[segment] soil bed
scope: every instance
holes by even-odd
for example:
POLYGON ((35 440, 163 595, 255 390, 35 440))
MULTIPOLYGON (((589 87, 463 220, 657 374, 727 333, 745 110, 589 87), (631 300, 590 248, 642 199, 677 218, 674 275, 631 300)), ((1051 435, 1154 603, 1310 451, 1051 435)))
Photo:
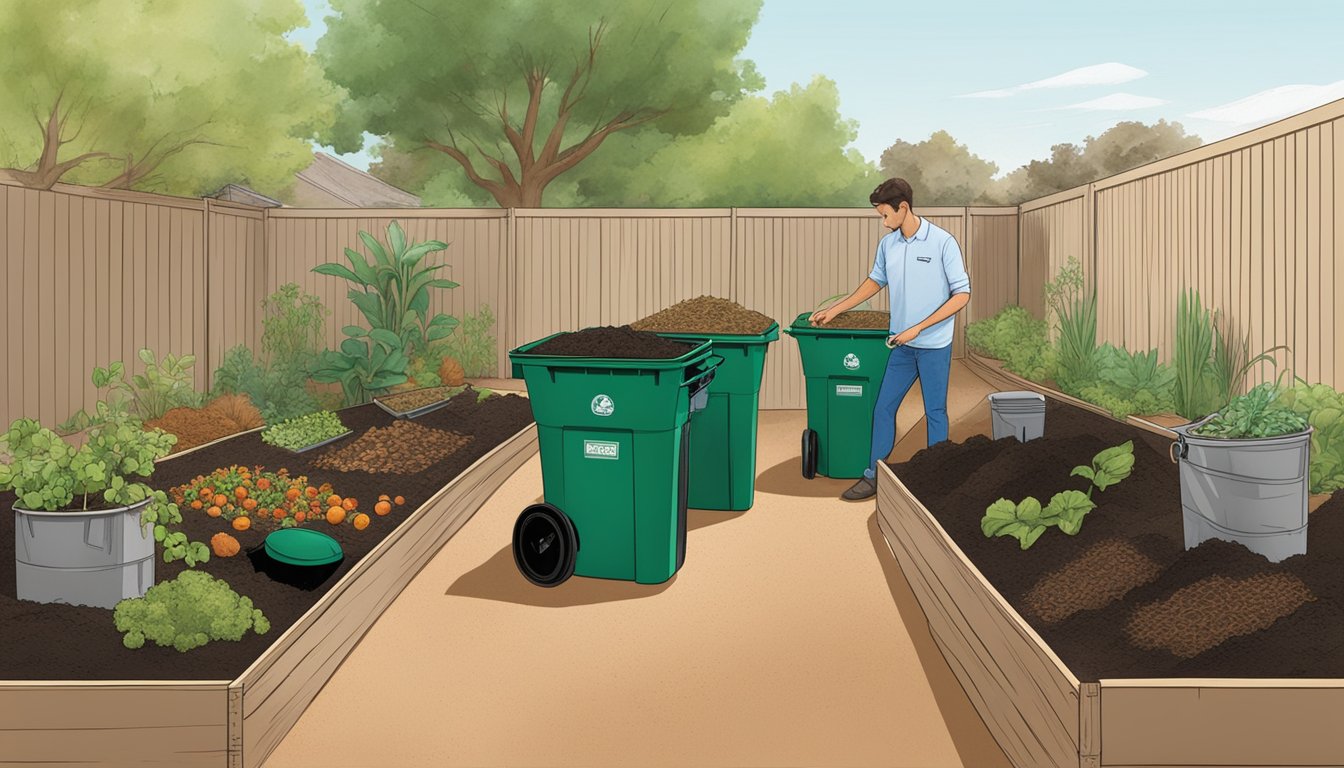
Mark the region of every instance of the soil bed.
POLYGON ((686 300, 631 324, 631 328, 638 331, 673 333, 697 333, 721 335, 758 335, 764 333, 775 321, 764 314, 747 309, 733 301, 709 296, 701 296, 694 299, 686 300))
POLYGON ((680 357, 694 349, 693 345, 667 339, 652 333, 637 331, 628 326, 613 327, 608 326, 561 334, 531 350, 527 354, 542 355, 614 358, 621 359, 672 359, 680 357))
POLYGON ((1213 540, 1185 552, 1177 466, 1167 457, 1171 440, 1062 403, 1047 399, 1045 436, 1027 443, 976 436, 960 444, 940 443, 891 468, 986 578, 1023 617, 1082 682, 1114 678, 1344 678, 1344 513, 1344 494, 1337 494, 1310 515, 1308 552, 1275 564, 1235 543, 1213 540), (1136 463, 1130 477, 1103 492, 1092 491, 1096 505, 1075 537, 1051 527, 1025 552, 1012 537, 986 538, 979 527, 987 506, 1002 497, 1018 502, 1031 495, 1045 504, 1060 490, 1089 488, 1088 479, 1069 475, 1075 465, 1089 464, 1096 452, 1133 439, 1136 463))
MULTIPOLYGON (((249 632, 240 642, 217 641, 186 653, 150 644, 138 650, 125 649, 108 610, 16 600, 14 567, 0 569, 0 680, 234 680, 350 569, 414 511, 469 466, 533 421, 529 400, 516 395, 494 396, 479 402, 477 392, 466 391, 441 408, 416 420, 415 426, 471 437, 471 441, 415 475, 377 475, 321 469, 316 464, 325 454, 339 450, 340 443, 298 455, 262 443, 259 433, 244 434, 192 454, 160 463, 149 484, 164 491, 231 464, 260 465, 269 471, 287 467, 293 475, 307 475, 313 483, 330 482, 338 494, 358 498, 361 511, 371 512, 380 494, 405 497, 387 516, 376 516, 365 531, 320 522, 307 525, 336 538, 346 555, 327 577, 309 590, 278 582, 255 567, 249 552, 260 548, 268 530, 234 531, 222 520, 185 507, 183 529, 190 539, 208 542, 214 533, 226 530, 239 540, 243 552, 231 558, 213 557, 199 569, 228 582, 237 593, 251 598, 271 623, 271 630, 261 637, 249 632)), ((403 423, 372 404, 340 411, 341 420, 358 434, 403 423)), ((0 552, 14 552, 13 493, 0 493, 0 552)), ((156 583, 172 579, 186 568, 181 562, 165 564, 158 553, 155 566, 156 583)))
POLYGON ((890 329, 890 312, 861 310, 861 311, 852 310, 841 313, 830 322, 825 324, 813 323, 813 327, 833 329, 861 329, 865 330, 878 329, 890 329))

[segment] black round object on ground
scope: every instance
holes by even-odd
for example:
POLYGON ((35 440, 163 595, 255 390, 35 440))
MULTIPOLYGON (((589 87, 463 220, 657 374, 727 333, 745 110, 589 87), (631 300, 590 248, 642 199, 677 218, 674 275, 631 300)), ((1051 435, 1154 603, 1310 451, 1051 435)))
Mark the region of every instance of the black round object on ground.
POLYGON ((802 474, 805 479, 813 479, 816 475, 818 456, 818 437, 817 432, 811 429, 805 429, 802 434, 802 474))
POLYGON ((549 504, 532 504, 521 513, 515 525, 513 537, 513 554, 518 569, 531 583, 543 587, 553 587, 565 581, 573 575, 578 547, 578 536, 572 521, 564 512, 549 504))

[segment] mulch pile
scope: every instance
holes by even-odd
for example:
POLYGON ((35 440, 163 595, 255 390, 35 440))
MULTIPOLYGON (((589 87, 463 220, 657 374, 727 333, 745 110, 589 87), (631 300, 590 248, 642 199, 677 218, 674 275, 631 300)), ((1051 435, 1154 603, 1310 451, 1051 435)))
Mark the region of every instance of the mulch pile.
POLYGON ((672 333, 697 333, 721 335, 758 335, 765 332, 776 321, 761 313, 747 309, 733 301, 709 296, 699 296, 679 303, 631 324, 631 328, 640 331, 672 333))
POLYGON ((144 423, 147 429, 159 428, 176 436, 178 440, 173 449, 173 453, 178 453, 236 433, 250 430, 264 425, 260 413, 245 394, 223 395, 200 409, 183 407, 169 409, 162 417, 144 423))
POLYGON ((420 472, 450 455, 469 443, 472 438, 453 432, 434 429, 409 420, 400 420, 387 427, 372 427, 352 441, 336 444, 314 462, 316 467, 347 472, 360 471, 378 474, 411 474, 420 472))
POLYGON ((828 324, 813 323, 814 327, 837 329, 890 329, 890 312, 864 310, 860 311, 852 310, 841 313, 828 324))

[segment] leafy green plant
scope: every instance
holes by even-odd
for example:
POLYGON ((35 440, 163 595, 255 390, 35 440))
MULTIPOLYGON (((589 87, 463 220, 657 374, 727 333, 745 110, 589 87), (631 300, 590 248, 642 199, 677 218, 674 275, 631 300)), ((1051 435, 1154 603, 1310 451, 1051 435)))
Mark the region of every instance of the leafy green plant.
POLYGON ((313 380, 321 382, 337 382, 341 384, 347 406, 368 403, 373 397, 384 393, 392 387, 406 382, 408 378, 405 372, 408 362, 403 352, 401 339, 389 331, 378 328, 368 331, 356 326, 345 326, 344 331, 349 337, 342 343, 340 351, 323 352, 318 369, 313 374, 313 380))
MULTIPOLYGON (((1110 487, 1129 477, 1135 462, 1132 439, 1120 445, 1105 449, 1094 456, 1090 466, 1082 465, 1075 467, 1070 476, 1083 476, 1090 480, 1096 489, 1103 492, 1110 487)), ((1088 498, 1092 497, 1090 488, 1087 493, 1088 498)))
POLYGON ((323 334, 326 319, 330 312, 317 296, 302 292, 300 285, 291 282, 283 285, 275 292, 263 300, 263 331, 261 343, 265 362, 269 365, 293 366, 305 370, 312 367, 323 346, 323 334))
POLYGON ((1280 396, 1280 403, 1304 418, 1312 428, 1310 458, 1310 489, 1312 493, 1331 493, 1344 489, 1344 395, 1325 384, 1310 385, 1298 377, 1294 387, 1285 390, 1280 396))
POLYGON ((495 375, 497 369, 496 340, 492 332, 495 320, 489 305, 482 305, 479 311, 475 314, 464 316, 462 322, 446 340, 445 346, 447 355, 456 359, 462 367, 464 375, 469 378, 487 377, 495 375))
POLYGON ((1057 381, 1064 391, 1077 390, 1095 378, 1097 307, 1097 296, 1095 285, 1089 294, 1084 294, 1085 281, 1081 265, 1075 257, 1070 257, 1065 265, 1045 287, 1047 303, 1055 316, 1057 359, 1057 381))
POLYGON ((1174 364, 1177 373, 1173 393, 1176 412, 1184 418, 1196 420, 1221 409, 1240 391, 1251 368, 1262 362, 1276 362, 1270 353, 1288 348, 1282 344, 1251 357, 1249 336, 1237 334, 1230 321, 1219 312, 1211 312, 1203 306, 1197 290, 1189 289, 1178 298, 1174 364))
POLYGON ((982 531, 986 537, 1011 536, 1019 540, 1021 550, 1029 549, 1040 537, 1051 523, 1045 520, 1042 508, 1038 500, 1029 496, 1021 502, 1016 504, 1008 499, 1001 498, 987 508, 981 525, 982 531))
POLYGON ((335 413, 328 411, 321 411, 281 422, 264 429, 261 434, 262 440, 267 444, 290 450, 297 450, 343 434, 348 430, 335 413))
MULTIPOLYGON (((160 418, 169 410, 176 407, 199 407, 204 399, 195 391, 191 370, 196 358, 192 355, 177 356, 169 354, 159 361, 151 349, 145 348, 138 351, 138 357, 145 367, 144 373, 134 375, 127 381, 123 361, 115 361, 106 368, 95 367, 91 378, 98 390, 108 390, 99 400, 107 404, 106 417, 117 418, 128 415, 144 421, 160 418)), ((61 433, 69 434, 87 429, 105 419, 97 409, 93 415, 81 409, 57 428, 61 433)))
POLYGON ((991 318, 968 324, 966 334, 967 344, 973 351, 1002 361, 1007 370, 1030 380, 1040 382, 1055 378, 1056 353, 1047 338, 1045 321, 1036 319, 1024 308, 1010 305, 991 318))
POLYGON ((1044 511, 1044 518, 1068 535, 1077 535, 1081 529, 1084 517, 1097 506, 1090 498, 1090 494, 1071 489, 1054 495, 1044 511))
POLYGON ((1307 427, 1307 419, 1279 401, 1280 389, 1277 383, 1265 382, 1253 388, 1245 394, 1232 399, 1217 415, 1192 431, 1195 435, 1227 439, 1275 437, 1304 431, 1307 427))
POLYGON ((182 522, 180 512, 163 491, 154 490, 140 480, 153 474, 156 459, 168 455, 177 438, 161 430, 145 430, 137 420, 109 413, 106 404, 99 402, 100 419, 89 434, 86 443, 77 449, 33 419, 17 419, 0 438, 0 490, 13 490, 22 509, 37 511, 84 511, 131 506, 149 500, 139 519, 143 528, 152 527, 155 540, 163 545, 165 562, 184 559, 189 567, 208 560, 208 549, 202 542, 189 542, 185 534, 171 529, 182 522))
POLYGON ((142 648, 148 639, 161 647, 172 647, 183 653, 217 640, 239 641, 250 630, 264 636, 270 629, 269 621, 249 598, 240 596, 226 582, 199 571, 184 571, 174 579, 150 587, 143 597, 121 600, 114 609, 114 622, 117 630, 123 633, 123 644, 130 649, 142 648))
POLYGON ((257 361, 250 349, 241 344, 227 351, 220 367, 215 371, 211 397, 229 394, 242 394, 247 396, 258 409, 266 423, 272 424, 316 411, 319 405, 305 387, 310 374, 309 366, 292 361, 281 361, 267 365, 257 361))
POLYGON ((421 266, 426 254, 446 249, 449 245, 438 240, 409 245, 399 224, 394 221, 388 227, 388 249, 367 232, 360 231, 359 236, 373 258, 372 265, 355 250, 346 247, 345 254, 351 266, 334 263, 323 264, 313 268, 316 273, 343 278, 352 284, 347 295, 364 316, 372 330, 384 330, 397 337, 400 351, 412 352, 423 350, 432 342, 447 337, 458 324, 457 319, 447 314, 428 315, 431 288, 458 288, 457 282, 434 277, 433 273, 447 265, 421 266))

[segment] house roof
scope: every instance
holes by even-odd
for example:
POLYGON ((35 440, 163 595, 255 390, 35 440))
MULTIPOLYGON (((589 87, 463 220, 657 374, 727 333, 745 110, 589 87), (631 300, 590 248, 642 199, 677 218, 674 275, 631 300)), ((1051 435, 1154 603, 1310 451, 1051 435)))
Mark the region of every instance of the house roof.
POLYGON ((298 179, 353 207, 368 208, 408 208, 421 206, 420 198, 391 185, 328 154, 314 152, 314 163, 297 174, 298 179))
POLYGON ((237 184, 228 184, 210 196, 211 198, 261 207, 282 207, 282 203, 248 188, 237 184))

